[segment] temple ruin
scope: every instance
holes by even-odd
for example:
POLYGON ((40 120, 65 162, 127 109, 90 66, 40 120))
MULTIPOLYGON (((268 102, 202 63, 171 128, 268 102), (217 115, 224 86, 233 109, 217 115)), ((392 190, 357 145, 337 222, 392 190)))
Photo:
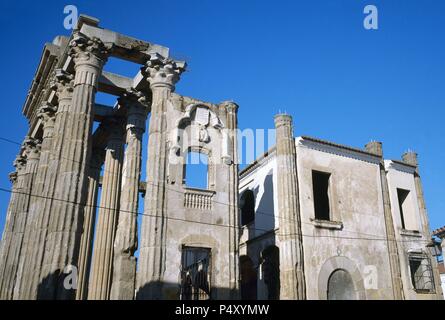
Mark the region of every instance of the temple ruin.
POLYGON ((382 143, 371 142, 362 150, 308 137, 294 137, 292 117, 282 114, 275 116, 276 146, 243 170, 238 170, 237 104, 231 101, 215 104, 176 94, 175 87, 187 65, 170 57, 168 48, 101 28, 97 19, 82 14, 70 37, 60 36, 45 45, 39 65, 23 108, 23 113, 29 122, 29 129, 14 163, 16 170, 10 174, 12 189, 0 250, 0 299, 73 299, 84 300, 181 299, 185 300, 238 299, 442 299, 442 293, 435 260, 427 250, 431 237, 415 152, 406 153, 401 161, 383 159, 382 143), (207 188, 193 188, 186 184, 187 158, 192 151, 207 156, 207 188), (105 71, 107 60, 112 57, 139 64, 141 70, 131 78, 105 71), (116 96, 116 104, 111 106, 96 103, 95 96, 98 91, 116 96), (146 180, 141 182, 142 153, 146 154, 146 180), (138 237, 138 216, 141 216, 141 231, 138 237), (143 135, 148 134, 148 145, 143 145, 143 135))

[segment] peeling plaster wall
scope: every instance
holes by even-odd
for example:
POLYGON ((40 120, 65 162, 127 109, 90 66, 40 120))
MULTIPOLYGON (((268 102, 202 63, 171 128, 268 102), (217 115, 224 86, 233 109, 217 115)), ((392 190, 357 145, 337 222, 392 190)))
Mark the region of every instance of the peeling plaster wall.
POLYGON ((356 281, 364 284, 356 283, 356 290, 360 291, 360 286, 364 292, 357 292, 359 298, 374 299, 392 299, 391 278, 388 253, 386 241, 369 239, 386 239, 383 202, 378 161, 369 159, 364 156, 326 147, 321 145, 300 143, 297 138, 297 166, 300 191, 300 201, 302 225, 305 265, 305 271, 308 299, 322 299, 323 288, 327 288, 327 283, 318 283, 330 275, 320 274, 322 268, 326 274, 333 271, 322 267, 331 257, 343 257, 349 260, 353 270, 346 270, 356 275, 356 281), (341 230, 316 227, 314 221, 314 211, 312 181, 312 170, 316 170, 331 173, 329 191, 331 214, 331 219, 343 225, 341 230), (372 279, 376 279, 377 283, 368 283, 372 279), (377 278, 371 278, 375 270, 377 278))

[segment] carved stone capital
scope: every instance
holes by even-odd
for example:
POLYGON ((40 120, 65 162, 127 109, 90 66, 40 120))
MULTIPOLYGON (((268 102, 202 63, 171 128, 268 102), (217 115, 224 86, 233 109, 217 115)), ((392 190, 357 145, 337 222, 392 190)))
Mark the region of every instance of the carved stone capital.
POLYGON ((17 171, 16 171, 9 173, 10 174, 8 176, 10 181, 13 185, 17 180, 17 171))
POLYGON ((221 103, 220 102, 220 106, 226 109, 229 114, 233 114, 237 112, 239 107, 235 102, 231 101, 225 101, 221 103))
POLYGON ((133 90, 129 90, 121 96, 118 100, 121 105, 126 107, 127 112, 127 116, 126 129, 131 131, 135 133, 143 133, 145 130, 145 124, 149 108, 149 103, 148 98, 143 92, 133 90))
POLYGON ((71 74, 61 69, 56 69, 55 72, 54 77, 50 84, 51 88, 55 91, 59 101, 66 99, 71 99, 73 90, 74 82, 74 75, 71 74))
POLYGON ((175 61, 171 59, 165 58, 158 54, 152 54, 149 61, 147 61, 145 68, 142 69, 146 76, 151 88, 162 87, 168 87, 173 90, 175 85, 180 78, 180 76, 185 70, 186 66, 185 62, 175 61))
POLYGON ((73 37, 69 45, 69 54, 73 59, 76 65, 76 66, 85 64, 90 65, 94 67, 101 68, 103 64, 107 59, 109 52, 111 48, 104 44, 100 39, 95 37, 91 38, 84 35, 79 32, 74 32, 73 37))
POLYGON ((57 106, 55 106, 48 102, 46 102, 39 108, 37 116, 43 123, 44 127, 48 126, 49 124, 51 127, 54 123, 55 114, 57 110, 57 106))
POLYGON ((21 171, 26 165, 27 160, 25 155, 21 154, 18 154, 16 158, 13 163, 13 166, 18 170, 16 171, 21 171))
POLYGON ((30 137, 26 137, 25 141, 23 142, 23 146, 24 152, 28 161, 33 160, 38 160, 40 155, 41 144, 41 140, 34 138, 30 137))

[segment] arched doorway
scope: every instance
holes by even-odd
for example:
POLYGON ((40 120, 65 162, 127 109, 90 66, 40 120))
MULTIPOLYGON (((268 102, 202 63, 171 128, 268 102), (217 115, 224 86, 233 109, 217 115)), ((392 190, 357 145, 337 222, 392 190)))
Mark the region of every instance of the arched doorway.
POLYGON ((342 269, 338 269, 331 273, 328 281, 327 296, 327 300, 356 300, 357 298, 356 292, 353 280, 349 272, 342 269))
POLYGON ((257 272, 250 257, 244 255, 240 257, 240 262, 241 284, 241 300, 257 300, 257 272))

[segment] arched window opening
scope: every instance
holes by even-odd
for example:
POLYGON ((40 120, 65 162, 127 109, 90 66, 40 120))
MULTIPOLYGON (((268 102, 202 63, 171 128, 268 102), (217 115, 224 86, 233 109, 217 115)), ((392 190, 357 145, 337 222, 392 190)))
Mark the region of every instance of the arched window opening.
POLYGON ((327 296, 327 300, 356 300, 357 298, 354 285, 353 280, 349 272, 342 269, 338 269, 333 272, 330 276, 328 281, 327 296))
POLYGON ((208 189, 208 156, 201 152, 190 151, 186 154, 184 169, 184 184, 188 187, 203 189, 208 189))
POLYGON ((255 217, 255 197, 253 191, 249 189, 248 189, 242 193, 240 201, 241 217, 241 225, 246 225, 254 221, 255 217))

